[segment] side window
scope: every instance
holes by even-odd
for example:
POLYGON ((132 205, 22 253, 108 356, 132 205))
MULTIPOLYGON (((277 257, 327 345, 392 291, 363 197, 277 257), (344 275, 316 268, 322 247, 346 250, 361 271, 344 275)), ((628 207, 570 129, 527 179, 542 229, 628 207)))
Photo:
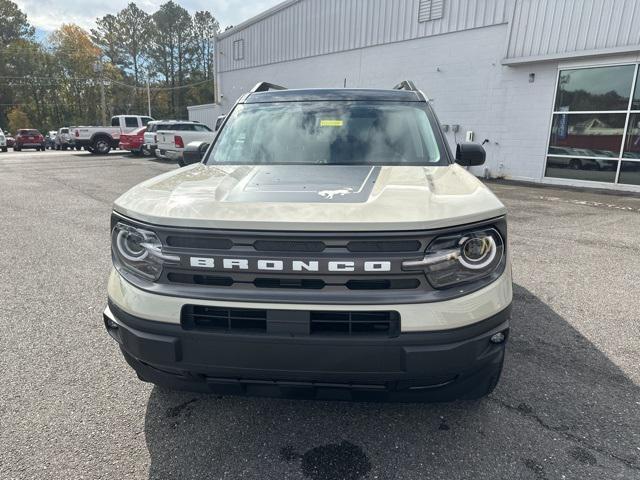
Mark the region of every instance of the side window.
POLYGON ((120 126, 119 119, 118 117, 112 117, 111 122, 111 126, 114 127, 118 127, 120 126))
POLYGON ((125 126, 128 128, 133 128, 138 126, 138 119, 135 117, 125 117, 125 126))
POLYGON ((195 130, 201 132, 211 132, 212 130, 206 126, 204 125, 195 125, 195 130))
POLYGON ((149 122, 151 122, 153 119, 149 117, 143 117, 141 118, 142 126, 147 126, 149 122))
POLYGON ((233 42, 233 59, 237 61, 238 60, 243 60, 244 58, 244 39, 240 39, 233 42))

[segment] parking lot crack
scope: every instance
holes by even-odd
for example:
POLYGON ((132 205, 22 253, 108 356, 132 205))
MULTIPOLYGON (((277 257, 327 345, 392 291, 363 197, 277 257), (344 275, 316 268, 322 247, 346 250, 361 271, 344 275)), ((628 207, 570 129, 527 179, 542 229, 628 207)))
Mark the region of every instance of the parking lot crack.
POLYGON ((523 417, 529 418, 537 423, 544 429, 561 435, 571 442, 577 443, 586 448, 606 456, 623 464, 627 467, 635 471, 640 471, 640 466, 628 459, 609 451, 606 449, 590 443, 586 440, 568 431, 563 427, 555 427, 550 425, 539 416, 534 413, 532 408, 525 404, 514 406, 500 399, 493 397, 487 399, 523 417))

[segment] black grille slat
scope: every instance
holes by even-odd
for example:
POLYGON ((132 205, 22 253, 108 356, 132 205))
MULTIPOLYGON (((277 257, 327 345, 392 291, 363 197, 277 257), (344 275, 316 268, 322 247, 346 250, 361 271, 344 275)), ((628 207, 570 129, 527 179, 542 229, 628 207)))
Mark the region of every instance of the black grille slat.
POLYGON ((318 241, 310 241, 268 240, 258 240, 253 243, 255 250, 260 251, 283 252, 323 252, 326 246, 324 242, 318 241))
POLYGON ((414 289, 420 287, 421 283, 418 279, 412 278, 405 278, 401 279, 384 279, 362 280, 350 280, 345 283, 346 287, 351 290, 366 290, 409 289, 414 289))
POLYGON ((346 248, 351 252, 366 253, 380 253, 415 252, 421 250, 421 242, 417 240, 402 240, 400 241, 349 241, 346 248))
POLYGON ((284 288, 307 289, 321 289, 325 287, 326 283, 320 279, 307 279, 285 278, 256 278, 253 283, 257 288, 284 288))
MULTIPOLYGON (((196 330, 216 332, 247 333, 268 334, 270 322, 274 322, 272 327, 278 325, 278 333, 282 333, 282 322, 288 314, 277 310, 255 309, 229 309, 225 308, 191 305, 187 305, 182 308, 181 325, 186 330, 196 330)), ((308 322, 309 327, 305 334, 313 335, 376 336, 383 336, 394 337, 400 335, 400 315, 393 311, 371 311, 367 312, 355 311, 304 311, 296 313, 300 318, 298 322, 308 322)))
POLYGON ((202 275, 197 275, 178 273, 167 273, 167 279, 171 282, 178 283, 202 285, 217 286, 230 286, 234 284, 233 278, 229 277, 202 275))
POLYGON ((266 289, 291 289, 320 290, 330 286, 345 288, 349 290, 407 290, 420 288, 422 284, 418 278, 412 277, 357 279, 350 279, 339 276, 332 278, 326 277, 326 280, 321 278, 302 278, 289 275, 283 275, 279 277, 260 277, 244 274, 245 276, 236 274, 232 276, 195 274, 184 272, 169 271, 165 276, 170 283, 193 285, 230 287, 234 285, 251 284, 257 288, 266 289))
POLYGON ((234 245, 232 240, 223 238, 202 236, 184 236, 170 235, 166 237, 166 242, 167 246, 178 248, 200 249, 209 250, 230 250, 234 245))

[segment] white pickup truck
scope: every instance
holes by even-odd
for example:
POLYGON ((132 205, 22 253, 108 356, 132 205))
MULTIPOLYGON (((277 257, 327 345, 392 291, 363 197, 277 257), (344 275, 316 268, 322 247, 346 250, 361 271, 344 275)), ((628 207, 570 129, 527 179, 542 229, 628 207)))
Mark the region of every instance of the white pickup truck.
POLYGON ((159 156, 168 158, 172 160, 177 160, 180 166, 184 166, 182 161, 184 147, 194 141, 211 143, 215 136, 215 132, 205 125, 195 122, 186 121, 173 123, 164 130, 157 129, 157 151, 159 156))
POLYGON ((82 126, 74 127, 73 133, 74 141, 76 147, 83 147, 90 152, 94 154, 108 154, 112 148, 117 148, 119 144, 120 133, 126 133, 147 125, 153 118, 147 116, 125 115, 118 115, 111 118, 111 126, 107 127, 103 126, 82 126))

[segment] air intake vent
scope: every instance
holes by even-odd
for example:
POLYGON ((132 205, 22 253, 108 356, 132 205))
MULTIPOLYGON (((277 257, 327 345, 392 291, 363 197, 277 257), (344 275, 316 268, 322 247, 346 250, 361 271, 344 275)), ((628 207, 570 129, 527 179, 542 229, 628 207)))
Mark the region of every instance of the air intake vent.
POLYGON ((400 314, 393 311, 291 311, 256 309, 237 309, 192 305, 185 305, 182 310, 181 323, 183 329, 216 332, 228 332, 240 334, 264 334, 305 336, 309 335, 322 336, 368 336, 395 337, 400 334, 400 314))
POLYGON ((311 335, 323 334, 328 335, 360 335, 383 336, 394 337, 399 335, 400 331, 400 318, 398 312, 328 312, 310 311, 310 317, 311 325, 310 331, 311 335))
POLYGON ((187 330, 224 331, 231 331, 251 333, 262 333, 266 332, 267 326, 267 311, 259 309, 231 309, 203 306, 187 305, 183 307, 181 318, 182 327, 187 330))

